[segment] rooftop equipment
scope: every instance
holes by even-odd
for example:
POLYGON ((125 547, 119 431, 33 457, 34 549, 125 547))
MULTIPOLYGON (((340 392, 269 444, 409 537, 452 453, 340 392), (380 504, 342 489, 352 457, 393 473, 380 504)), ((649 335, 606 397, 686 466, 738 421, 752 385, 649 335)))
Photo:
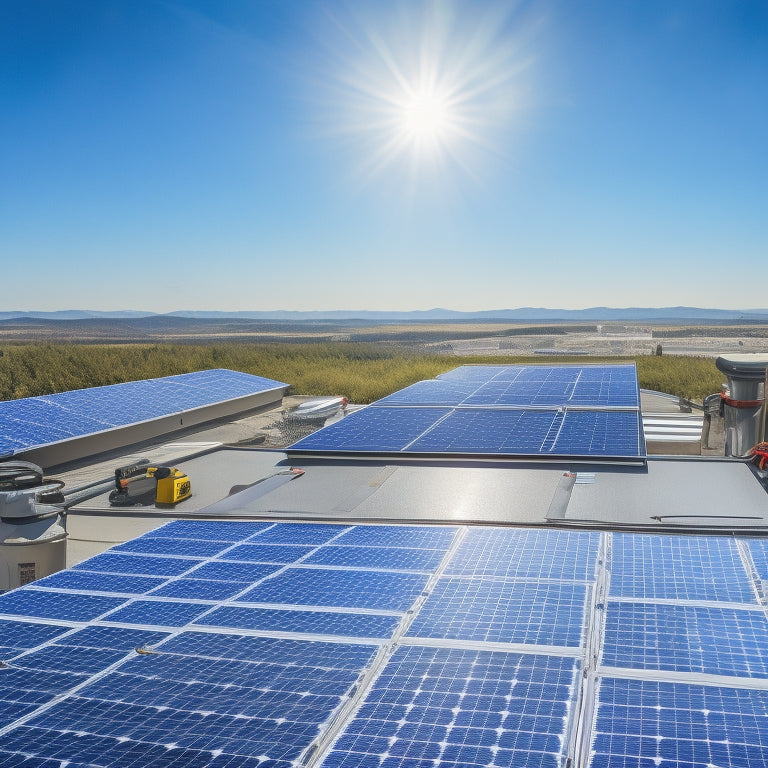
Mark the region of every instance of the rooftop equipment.
POLYGON ((173 506, 191 496, 191 485, 189 477, 178 468, 163 466, 149 466, 147 459, 115 470, 115 488, 109 496, 110 505, 117 507, 152 505, 163 506, 173 506))
POLYGON ((62 481, 43 477, 42 468, 28 462, 15 461, 0 464, 0 592, 24 585, 65 568, 66 564, 66 537, 65 514, 63 506, 62 481))
POLYGON ((727 376, 727 386, 722 393, 722 397, 726 436, 725 451, 726 455, 741 457, 749 455, 757 444, 765 440, 766 426, 766 379, 768 375, 768 354, 741 354, 739 355, 724 355, 717 358, 716 367, 727 376))

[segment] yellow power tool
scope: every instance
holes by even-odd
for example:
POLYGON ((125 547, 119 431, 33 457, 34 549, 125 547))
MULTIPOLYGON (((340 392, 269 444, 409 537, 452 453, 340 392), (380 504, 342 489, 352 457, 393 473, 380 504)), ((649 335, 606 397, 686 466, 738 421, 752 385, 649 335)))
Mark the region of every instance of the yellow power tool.
POLYGON ((137 463, 115 469, 115 478, 116 488, 110 493, 109 501, 112 506, 173 506, 191 496, 191 483, 189 477, 179 468, 164 466, 149 466, 149 461, 141 461, 137 463))

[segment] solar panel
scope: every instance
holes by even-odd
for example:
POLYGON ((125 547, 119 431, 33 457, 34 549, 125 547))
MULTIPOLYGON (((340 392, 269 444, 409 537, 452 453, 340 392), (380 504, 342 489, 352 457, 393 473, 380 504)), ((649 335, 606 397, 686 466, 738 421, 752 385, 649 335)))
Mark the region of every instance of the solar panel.
MULTIPOLYGON (((463 366, 437 377, 437 381, 455 388, 457 392, 473 386, 475 390, 463 404, 568 405, 639 407, 639 393, 635 366, 631 364, 600 365, 565 365, 463 366)), ((415 397, 419 390, 412 390, 415 397)))
POLYGON ((334 538, 349 528, 349 526, 332 524, 294 523, 283 523, 278 526, 274 526, 258 535, 258 543, 269 543, 315 545, 322 544, 334 538))
POLYGON ((230 549, 223 555, 227 560, 238 561, 263 562, 283 564, 293 563, 301 559, 313 551, 314 547, 310 546, 275 545, 252 543, 244 543, 230 549))
POLYGON ((189 623, 212 608, 209 604, 182 601, 136 600, 129 604, 121 607, 104 617, 108 621, 144 626, 181 627, 189 623))
POLYGON ((373 406, 521 406, 548 406, 561 407, 570 406, 639 408, 639 392, 635 366, 626 364, 591 366, 467 366, 433 380, 421 381, 375 402, 373 406))
POLYGON ((416 383, 302 439, 289 448, 290 454, 380 454, 445 456, 578 458, 620 461, 641 461, 646 455, 639 405, 639 392, 635 365, 597 366, 466 366, 435 380, 416 383))
POLYGON ((437 568, 443 558, 444 554, 441 550, 427 549, 412 549, 392 547, 332 546, 328 546, 321 549, 307 558, 306 563, 359 568, 372 568, 378 570, 410 570, 431 572, 437 568))
POLYGON ((358 675, 370 661, 376 647, 347 645, 273 639, 214 637, 188 631, 162 646, 156 654, 133 655, 117 669, 97 678, 60 703, 40 711, 27 724, 4 735, 0 746, 5 752, 54 759, 66 754, 101 765, 252 765, 289 766, 318 735, 330 716, 346 699, 358 675), (246 661, 236 641, 243 640, 249 652, 246 661))
POLYGON ((131 594, 143 594, 165 583, 165 579, 160 577, 140 576, 129 574, 120 574, 100 573, 85 571, 72 570, 59 572, 36 582, 36 587, 46 587, 61 591, 66 590, 131 594))
POLYGON ((639 459, 646 455, 639 411, 586 411, 526 409, 506 409, 494 410, 474 408, 449 409, 369 407, 314 433, 291 446, 289 453, 395 453, 400 455, 423 454, 452 454, 486 456, 618 458, 639 459))
POLYGON ((333 543, 338 545, 379 546, 447 550, 451 545, 458 530, 455 526, 370 525, 360 525, 350 529, 333 543))
POLYGON ((352 452, 400 452, 442 418, 450 413, 450 408, 425 408, 368 407, 354 412, 343 419, 313 433, 294 444, 290 450, 352 452))
POLYGON ((623 597, 720 601, 731 602, 756 603, 756 593, 742 562, 736 542, 732 539, 680 536, 652 536, 612 534, 612 557, 610 595, 623 597))
POLYGON ((555 768, 563 763, 569 724, 568 712, 574 700, 579 663, 575 659, 441 648, 402 647, 393 655, 352 721, 336 739, 322 764, 323 768, 359 768, 363 766, 441 768, 516 766, 555 768))
POLYGON ((466 365, 438 375, 436 379, 454 382, 459 382, 463 381, 484 383, 497 378, 501 380, 511 381, 518 377, 526 367, 522 365, 466 365))
POLYGON ((748 545, 753 563, 760 578, 764 581, 768 581, 768 543, 765 539, 749 540, 748 545))
POLYGON ((601 534, 596 532, 580 532, 484 527, 471 527, 445 570, 446 574, 465 576, 513 579, 548 579, 582 581, 594 581, 598 549, 600 544, 601 534))
POLYGON ((453 406, 461 403, 475 392, 478 386, 476 382, 453 381, 437 379, 417 382, 412 385, 376 401, 373 405, 378 406, 424 405, 433 406, 453 406))
POLYGON ((230 542, 212 541, 201 539, 189 539, 167 538, 156 536, 154 537, 141 537, 116 546, 112 548, 112 552, 126 552, 145 554, 171 554, 196 557, 205 557, 217 554, 231 546, 230 542))
POLYGON ((610 601, 607 608, 605 635, 602 662, 604 666, 705 673, 760 678, 768 678, 768 659, 764 652, 768 647, 768 619, 763 611, 676 604, 630 603, 610 601))
POLYGON ((10 616, 24 616, 54 619, 70 622, 85 622, 95 619, 125 603, 123 598, 109 597, 87 594, 73 594, 69 592, 60 592, 37 590, 27 590, 15 589, 0 596, 0 612, 10 616))
POLYGON ((426 525, 341 525, 199 521, 178 521, 136 541, 176 543, 160 554, 109 551, 61 573, 0 596, 0 767, 159 766, 378 768, 445 768, 576 765, 661 767, 763 766, 768 758, 768 617, 756 601, 765 544, 726 537, 671 537, 558 530, 426 525), (236 551, 252 549, 302 558, 301 565, 228 559, 236 551), (188 557, 188 544, 199 541, 216 544, 209 554, 188 557), (740 565, 748 548, 755 568, 740 565))
POLYGON ((585 585, 535 582, 517 582, 493 581, 449 577, 440 579, 408 631, 408 636, 414 637, 572 647, 578 647, 582 642, 585 622, 587 589, 585 585))
POLYGON ((309 611, 251 608, 246 608, 235 606, 223 606, 196 620, 194 624, 221 627, 227 627, 275 632, 304 633, 314 635, 333 635, 349 637, 378 638, 390 638, 401 618, 397 616, 334 612, 326 611, 309 611))
POLYGON ((256 394, 285 389, 287 384, 262 377, 224 369, 216 369, 141 381, 137 381, 9 401, 0 402, 0 455, 11 455, 21 451, 99 432, 256 394))
POLYGON ((86 570, 95 572, 157 576, 167 576, 178 575, 202 563, 203 559, 193 559, 176 556, 156 557, 133 554, 123 554, 109 551, 96 556, 73 567, 76 570, 86 570))
POLYGON ((597 707, 589 760, 589 768, 602 768, 606 766, 652 766, 702 768, 721 766, 752 768, 768 765, 768 691, 697 685, 692 684, 606 678, 600 681, 597 693, 597 707))
POLYGON ((262 582, 238 598, 239 601, 274 604, 298 604, 306 606, 321 606, 378 609, 404 611, 408 609, 426 585, 427 577, 419 574, 394 572, 380 572, 318 568, 289 568, 284 571, 262 582))
POLYGON ((256 522, 193 520, 174 520, 144 534, 139 538, 144 539, 156 537, 177 539, 182 538, 211 541, 238 542, 249 535, 254 535, 272 527, 273 524, 264 522, 256 522))
MULTIPOLYGON (((156 589, 151 593, 153 597, 164 597, 183 598, 191 600, 209 600, 220 601, 234 596, 252 585, 249 581, 230 581, 214 580, 206 578, 182 578, 173 580, 156 589)), ((191 572, 192 577, 199 574, 196 572, 191 572)))

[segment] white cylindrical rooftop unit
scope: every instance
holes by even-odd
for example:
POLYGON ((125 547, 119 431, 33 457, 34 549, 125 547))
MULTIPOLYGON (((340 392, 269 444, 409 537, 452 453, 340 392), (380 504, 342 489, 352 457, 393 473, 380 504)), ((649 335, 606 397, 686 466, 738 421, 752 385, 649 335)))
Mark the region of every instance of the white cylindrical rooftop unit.
POLYGON ((754 446, 765 439, 766 378, 768 369, 768 354, 742 354, 738 355, 724 355, 717 358, 716 363, 717 368, 726 375, 728 382, 728 391, 723 393, 726 442, 726 455, 742 457, 748 455, 754 446))
POLYGON ((60 492, 61 482, 43 480, 40 468, 25 462, 13 462, 0 465, 0 591, 13 589, 66 568, 66 534, 64 510, 56 502, 64 502, 60 492))

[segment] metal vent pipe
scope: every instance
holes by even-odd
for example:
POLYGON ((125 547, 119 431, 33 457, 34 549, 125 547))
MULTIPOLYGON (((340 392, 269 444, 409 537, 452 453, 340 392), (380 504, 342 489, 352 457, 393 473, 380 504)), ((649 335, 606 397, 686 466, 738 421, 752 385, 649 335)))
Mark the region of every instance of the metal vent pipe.
POLYGON ((766 381, 768 374, 768 354, 742 354, 738 355, 723 355, 717 358, 716 367, 727 376, 727 388, 723 392, 726 445, 725 450, 726 455, 741 457, 747 456, 756 444, 765 440, 766 408, 766 381))

